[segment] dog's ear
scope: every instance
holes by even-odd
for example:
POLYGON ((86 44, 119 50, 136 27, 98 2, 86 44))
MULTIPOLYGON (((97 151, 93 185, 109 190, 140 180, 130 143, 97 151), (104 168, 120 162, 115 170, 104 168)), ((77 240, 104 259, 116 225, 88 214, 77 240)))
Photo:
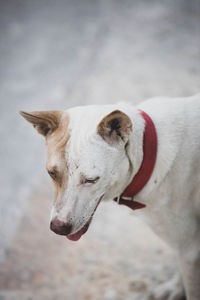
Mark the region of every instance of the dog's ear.
POLYGON ((97 127, 97 132, 104 140, 110 144, 112 144, 120 141, 121 140, 126 143, 132 131, 132 123, 129 117, 124 113, 118 110, 115 110, 103 118, 97 127))
POLYGON ((45 136, 49 135, 50 134, 58 128, 60 120, 62 115, 62 111, 36 111, 30 112, 20 111, 21 116, 23 117, 34 126, 39 133, 45 136))

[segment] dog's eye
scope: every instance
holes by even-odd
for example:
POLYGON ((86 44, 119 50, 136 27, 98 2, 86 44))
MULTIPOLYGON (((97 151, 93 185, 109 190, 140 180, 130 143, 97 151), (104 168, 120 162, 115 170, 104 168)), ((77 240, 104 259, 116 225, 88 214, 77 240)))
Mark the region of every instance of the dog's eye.
POLYGON ((87 184, 93 184, 97 182, 98 181, 100 177, 97 177, 93 179, 89 178, 85 178, 84 182, 82 183, 87 184))
POLYGON ((56 180, 57 176, 57 172, 54 170, 48 170, 48 174, 50 175, 52 179, 56 180))

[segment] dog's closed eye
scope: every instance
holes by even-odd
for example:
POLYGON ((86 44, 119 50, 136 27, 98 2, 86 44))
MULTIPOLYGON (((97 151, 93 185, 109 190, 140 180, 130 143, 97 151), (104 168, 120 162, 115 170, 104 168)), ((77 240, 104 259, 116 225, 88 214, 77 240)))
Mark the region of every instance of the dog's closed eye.
POLYGON ((98 181, 100 177, 98 176, 94 178, 82 178, 81 181, 82 184, 94 184, 98 181))
POLYGON ((56 180, 57 178, 57 172, 54 168, 53 170, 48 170, 47 169, 48 173, 53 180, 56 180))

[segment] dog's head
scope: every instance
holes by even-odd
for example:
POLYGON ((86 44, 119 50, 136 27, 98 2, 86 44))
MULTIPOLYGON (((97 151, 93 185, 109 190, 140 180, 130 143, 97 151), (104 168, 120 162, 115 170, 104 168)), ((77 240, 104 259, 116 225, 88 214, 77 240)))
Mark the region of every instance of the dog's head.
POLYGON ((132 124, 130 119, 126 114, 121 111, 108 109, 107 107, 90 106, 92 107, 78 107, 70 109, 67 111, 37 111, 29 113, 21 111, 21 115, 35 127, 46 139, 47 153, 47 160, 46 167, 48 172, 52 179, 55 189, 55 198, 51 214, 51 229, 58 234, 65 235, 72 240, 78 240, 87 230, 93 215, 98 205, 102 199, 112 199, 118 196, 127 185, 127 177, 131 167, 128 151, 129 140, 132 129, 132 124))

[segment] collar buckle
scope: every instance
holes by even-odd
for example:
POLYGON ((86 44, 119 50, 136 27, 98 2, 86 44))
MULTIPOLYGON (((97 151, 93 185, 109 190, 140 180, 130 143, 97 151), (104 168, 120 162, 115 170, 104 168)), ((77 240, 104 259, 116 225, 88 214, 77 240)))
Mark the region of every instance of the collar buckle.
POLYGON ((116 202, 119 204, 120 204, 120 200, 130 201, 134 201, 134 196, 127 197, 125 196, 119 196, 116 198, 116 202))
POLYGON ((128 196, 130 197, 122 196, 121 195, 120 199, 124 200, 128 201, 126 200, 130 201, 134 201, 134 196, 128 196))

